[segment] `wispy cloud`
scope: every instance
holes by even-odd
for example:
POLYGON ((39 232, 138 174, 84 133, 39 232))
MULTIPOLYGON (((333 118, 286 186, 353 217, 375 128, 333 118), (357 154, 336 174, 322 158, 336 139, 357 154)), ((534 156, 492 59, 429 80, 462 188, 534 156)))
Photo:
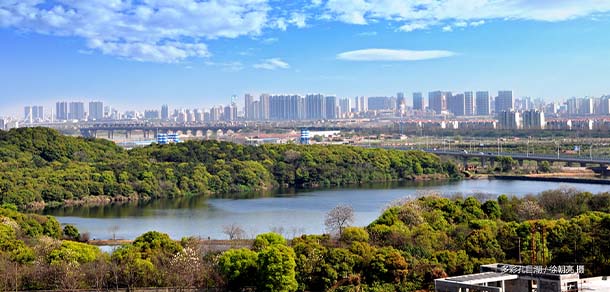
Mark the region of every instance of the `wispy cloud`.
POLYGON ((402 31, 408 32, 421 29, 425 29, 434 26, 445 27, 449 25, 456 27, 476 26, 484 24, 486 20, 498 19, 503 20, 527 20, 556 22, 568 20, 600 13, 610 12, 610 1, 590 0, 567 1, 497 0, 440 0, 432 1, 410 0, 328 0, 324 6, 325 12, 334 20, 352 24, 365 24, 382 20, 397 23, 402 31))
POLYGON ((290 65, 284 61, 279 58, 273 58, 269 59, 266 59, 261 62, 257 64, 254 64, 253 67, 259 69, 273 70, 280 69, 286 69, 290 68, 290 65))
POLYGON ((222 71, 229 72, 236 72, 240 71, 244 69, 244 65, 240 62, 239 61, 229 62, 218 62, 206 61, 205 64, 209 66, 219 67, 222 71))
POLYGON ((372 36, 376 36, 377 34, 377 32, 375 31, 367 31, 365 32, 361 32, 356 35, 366 37, 372 36))
POLYGON ((261 43, 266 44, 271 44, 275 43, 280 40, 279 39, 274 37, 268 37, 270 38, 265 38, 260 40, 261 43))
POLYGON ((441 58, 455 56, 454 52, 442 50, 425 50, 419 51, 409 50, 379 49, 374 48, 372 49, 368 49, 349 51, 338 54, 336 58, 340 60, 357 61, 414 61, 441 58))

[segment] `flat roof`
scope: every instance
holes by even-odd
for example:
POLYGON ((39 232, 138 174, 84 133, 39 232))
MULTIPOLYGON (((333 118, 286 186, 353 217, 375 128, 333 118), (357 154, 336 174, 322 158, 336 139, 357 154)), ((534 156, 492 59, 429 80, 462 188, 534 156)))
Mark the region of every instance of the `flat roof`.
POLYGON ((584 278, 586 279, 581 279, 582 281, 580 285, 580 291, 610 291, 610 280, 605 280, 601 278, 584 278))
POLYGON ((493 272, 485 272, 481 273, 473 274, 451 277, 445 278, 441 280, 457 282, 467 284, 479 284, 493 282, 511 280, 517 279, 519 275, 513 274, 509 274, 493 272))

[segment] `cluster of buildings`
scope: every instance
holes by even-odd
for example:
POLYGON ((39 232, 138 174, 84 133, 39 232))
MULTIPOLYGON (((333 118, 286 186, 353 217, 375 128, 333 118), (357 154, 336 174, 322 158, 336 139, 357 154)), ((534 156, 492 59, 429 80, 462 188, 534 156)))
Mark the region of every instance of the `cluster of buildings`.
POLYGON ((452 128, 452 123, 448 119, 454 119, 460 123, 460 128, 473 128, 481 126, 485 128, 524 129, 571 129, 575 128, 590 129, 606 127, 607 121, 603 119, 610 114, 610 95, 595 97, 571 98, 563 102, 554 102, 546 103, 542 100, 528 97, 515 98, 513 90, 499 90, 496 95, 486 91, 475 91, 456 92, 436 90, 427 93, 427 97, 421 92, 413 92, 409 105, 406 96, 402 91, 393 96, 383 96, 340 98, 334 95, 312 94, 301 95, 295 94, 262 94, 257 98, 250 94, 245 94, 243 107, 239 108, 234 98, 230 104, 214 106, 208 109, 176 109, 170 110, 168 105, 164 105, 159 109, 151 109, 143 111, 127 111, 121 112, 99 101, 91 101, 87 103, 80 101, 58 101, 48 113, 42 105, 25 105, 23 119, 7 118, 0 118, 0 129, 4 129, 47 122, 111 121, 124 120, 141 120, 192 123, 223 121, 287 121, 310 120, 329 120, 359 118, 376 118, 421 120, 425 119, 446 121, 443 127, 452 128))

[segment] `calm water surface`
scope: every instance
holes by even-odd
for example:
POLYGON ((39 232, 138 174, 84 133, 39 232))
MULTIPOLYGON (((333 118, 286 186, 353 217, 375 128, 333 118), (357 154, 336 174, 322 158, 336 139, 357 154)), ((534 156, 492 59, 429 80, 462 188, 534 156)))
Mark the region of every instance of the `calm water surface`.
POLYGON ((438 192, 445 195, 457 193, 485 193, 495 196, 502 194, 521 196, 561 187, 571 187, 594 193, 608 191, 610 187, 606 185, 521 181, 493 180, 465 180, 454 182, 412 182, 397 184, 372 185, 348 188, 285 192, 272 195, 238 199, 206 199, 200 196, 185 198, 152 200, 147 202, 84 207, 69 207, 45 210, 45 214, 54 215, 63 224, 73 224, 82 232, 89 232, 91 237, 97 239, 109 239, 114 232, 116 238, 133 239, 146 231, 155 230, 169 234, 173 238, 178 239, 185 236, 200 236, 204 238, 223 239, 228 238, 222 231, 223 226, 237 224, 250 236, 273 230, 282 232, 287 237, 303 234, 318 234, 324 232, 324 218, 327 212, 338 204, 349 204, 354 208, 355 226, 365 226, 378 217, 384 208, 394 201, 427 192, 438 192))

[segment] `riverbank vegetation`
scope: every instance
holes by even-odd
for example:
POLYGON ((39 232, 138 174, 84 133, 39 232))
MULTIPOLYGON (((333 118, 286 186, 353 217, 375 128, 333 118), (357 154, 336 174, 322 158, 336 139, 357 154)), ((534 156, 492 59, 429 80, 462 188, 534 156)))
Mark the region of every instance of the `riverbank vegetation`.
POLYGON ((258 234, 251 247, 218 252, 206 250, 200 240, 190 237, 175 242, 165 234, 153 231, 141 235, 131 243, 120 246, 110 254, 103 253, 96 247, 66 239, 79 232, 72 227, 61 228, 54 218, 19 213, 14 206, 4 205, 0 211, 0 290, 49 289, 67 290, 81 288, 106 289, 144 287, 184 287, 215 288, 219 291, 319 291, 432 291, 434 278, 477 272, 481 264, 499 262, 529 265, 585 264, 585 276, 610 275, 609 249, 610 245, 610 193, 593 194, 569 189, 558 189, 520 198, 502 195, 493 200, 479 194, 467 197, 456 195, 451 198, 430 194, 397 203, 386 209, 376 220, 366 227, 346 227, 341 229, 341 234, 305 235, 288 240, 276 233, 258 234))
POLYGON ((226 142, 210 141, 193 141, 169 145, 154 145, 127 151, 106 140, 69 137, 47 128, 21 128, 0 132, 0 203, 11 203, 23 209, 68 203, 102 203, 116 201, 192 195, 210 195, 267 190, 277 187, 300 187, 333 186, 362 183, 407 180, 419 178, 442 178, 459 177, 459 172, 453 163, 441 161, 437 156, 418 151, 398 151, 344 146, 280 145, 245 146, 226 142))

